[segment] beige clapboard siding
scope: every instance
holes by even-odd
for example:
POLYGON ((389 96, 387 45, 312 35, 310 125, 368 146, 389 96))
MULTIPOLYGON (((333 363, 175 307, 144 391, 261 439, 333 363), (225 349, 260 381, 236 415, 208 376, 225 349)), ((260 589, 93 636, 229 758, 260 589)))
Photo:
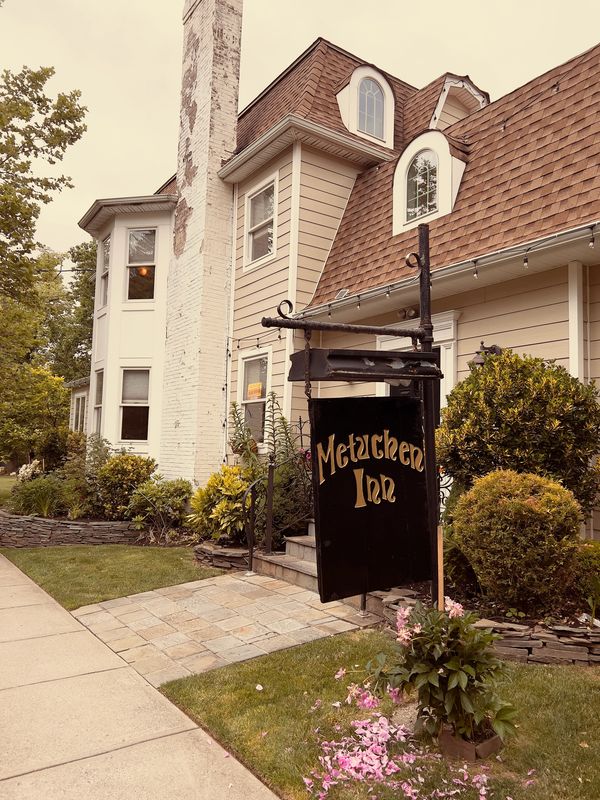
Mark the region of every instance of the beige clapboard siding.
POLYGON ((356 168, 338 159, 327 156, 307 147, 303 147, 301 153, 298 242, 298 263, 296 293, 296 308, 303 308, 310 302, 329 252, 357 175, 356 168))
POLYGON ((271 355, 271 388, 282 398, 286 368, 285 361, 285 335, 279 340, 276 332, 268 331, 260 325, 262 316, 274 315, 277 304, 287 295, 291 231, 292 153, 291 148, 238 187, 236 230, 234 304, 233 311, 233 336, 230 382, 230 401, 238 398, 238 367, 240 353, 251 353, 256 350, 257 336, 261 341, 261 347, 269 348, 271 355), (276 256, 266 263, 255 267, 244 268, 245 215, 247 195, 259 184, 273 174, 277 174, 278 180, 276 227, 276 256))
MULTIPOLYGON (((586 269, 589 271, 589 351, 587 345, 587 324, 584 328, 586 343, 586 361, 589 352, 589 374, 591 378, 600 389, 600 265, 592 265, 586 269)), ((588 274, 584 273, 584 285, 587 285, 588 274)), ((585 305, 585 312, 587 316, 587 302, 585 305)), ((600 512, 598 515, 600 525, 600 512)))
POLYGON ((445 102, 439 117, 438 127, 442 130, 467 116, 469 112, 466 107, 455 98, 449 95, 445 102))

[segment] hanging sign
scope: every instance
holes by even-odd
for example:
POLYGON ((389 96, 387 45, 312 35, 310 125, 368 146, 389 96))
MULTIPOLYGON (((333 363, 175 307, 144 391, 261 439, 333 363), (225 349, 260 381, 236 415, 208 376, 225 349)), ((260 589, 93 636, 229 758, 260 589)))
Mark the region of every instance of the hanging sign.
POLYGON ((420 400, 408 397, 382 398, 341 398, 309 401, 319 594, 323 602, 432 578, 421 408, 420 400))

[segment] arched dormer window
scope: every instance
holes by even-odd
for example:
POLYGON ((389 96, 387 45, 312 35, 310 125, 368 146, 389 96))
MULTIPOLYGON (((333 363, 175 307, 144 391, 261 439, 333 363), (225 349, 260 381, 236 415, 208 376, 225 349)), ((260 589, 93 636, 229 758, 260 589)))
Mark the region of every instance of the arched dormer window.
POLYGON ((384 119, 385 105, 384 94, 382 89, 378 82, 369 77, 361 79, 359 87, 358 110, 358 130, 380 139, 384 140, 384 119))
POLYGON ((437 211, 438 207, 437 179, 438 167, 438 159, 436 153, 432 150, 428 149, 420 152, 413 159, 407 171, 406 202, 406 221, 411 221, 430 213, 437 211))
POLYGON ((373 144, 391 149, 394 148, 395 99, 391 86, 384 75, 370 65, 362 65, 354 70, 349 80, 336 95, 341 118, 348 131, 373 144))

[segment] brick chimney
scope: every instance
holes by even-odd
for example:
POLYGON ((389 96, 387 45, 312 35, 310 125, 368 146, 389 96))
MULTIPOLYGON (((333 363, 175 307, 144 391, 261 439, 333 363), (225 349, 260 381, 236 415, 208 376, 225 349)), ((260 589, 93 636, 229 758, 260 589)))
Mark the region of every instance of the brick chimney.
POLYGON ((178 201, 175 214, 173 252, 169 273, 167 295, 167 320, 160 467, 166 477, 182 476, 202 483, 222 462, 225 443, 227 350, 233 243, 233 191, 216 175, 223 161, 233 154, 236 144, 239 69, 243 0, 186 0, 183 15, 184 41, 177 179, 178 201))

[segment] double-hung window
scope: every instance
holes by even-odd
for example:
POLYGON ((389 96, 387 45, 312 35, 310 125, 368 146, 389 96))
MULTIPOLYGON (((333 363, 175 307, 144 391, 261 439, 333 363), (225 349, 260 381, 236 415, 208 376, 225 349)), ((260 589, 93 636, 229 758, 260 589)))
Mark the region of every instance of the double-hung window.
POLYGON ((242 361, 242 393, 241 404, 244 410, 245 422, 257 443, 262 443, 264 439, 265 415, 267 391, 268 365, 268 355, 261 355, 256 357, 247 358, 242 361))
POLYGON ((101 249, 101 262, 102 270, 100 278, 100 307, 106 306, 108 301, 108 284, 109 278, 110 248, 111 238, 109 234, 102 242, 101 249))
POLYGON ((272 254, 275 248, 275 232, 274 217, 275 195, 275 182, 273 181, 248 197, 247 244, 247 262, 253 262, 272 254))
POLYGON ((148 437, 149 403, 149 369, 122 369, 121 423, 121 441, 146 441, 148 437))
POLYGON ((86 403, 86 395, 79 395, 74 397, 74 413, 72 429, 77 432, 84 432, 86 403))
POLYGON ((94 430, 96 434, 101 434, 102 430, 102 415, 103 393, 103 370, 98 370, 95 374, 95 379, 94 412, 94 430))
POLYGON ((155 268, 156 229, 135 229, 128 232, 128 257, 127 261, 128 279, 127 300, 152 300, 154 296, 155 268))

